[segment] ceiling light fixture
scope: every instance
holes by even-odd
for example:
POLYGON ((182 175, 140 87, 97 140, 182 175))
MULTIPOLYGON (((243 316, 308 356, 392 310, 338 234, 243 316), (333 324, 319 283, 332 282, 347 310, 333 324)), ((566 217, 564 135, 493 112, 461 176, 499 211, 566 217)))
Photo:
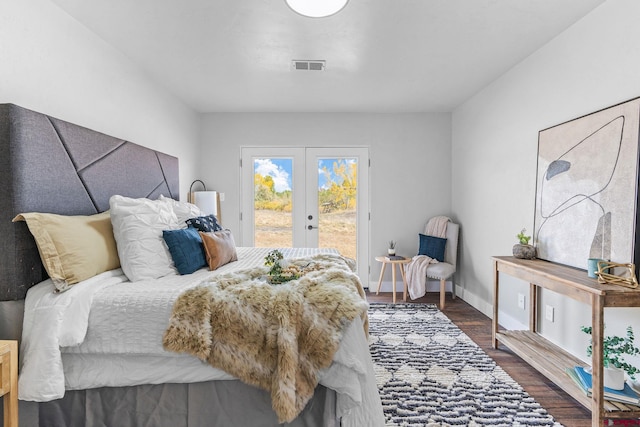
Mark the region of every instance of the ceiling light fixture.
POLYGON ((285 0, 285 3, 295 12, 303 16, 315 18, 327 17, 335 14, 342 10, 345 7, 349 0, 285 0))

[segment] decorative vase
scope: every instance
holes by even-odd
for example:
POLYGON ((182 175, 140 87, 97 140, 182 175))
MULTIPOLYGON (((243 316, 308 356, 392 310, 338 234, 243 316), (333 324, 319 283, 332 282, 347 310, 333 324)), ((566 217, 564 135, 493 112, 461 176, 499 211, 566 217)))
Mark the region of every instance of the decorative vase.
POLYGON ((536 250, 534 246, 527 244, 528 245, 520 244, 515 244, 512 251, 515 258, 524 259, 534 259, 536 256, 536 250))
POLYGON ((625 371, 619 368, 613 367, 604 367, 603 370, 603 377, 604 387, 616 390, 623 390, 625 385, 625 371))

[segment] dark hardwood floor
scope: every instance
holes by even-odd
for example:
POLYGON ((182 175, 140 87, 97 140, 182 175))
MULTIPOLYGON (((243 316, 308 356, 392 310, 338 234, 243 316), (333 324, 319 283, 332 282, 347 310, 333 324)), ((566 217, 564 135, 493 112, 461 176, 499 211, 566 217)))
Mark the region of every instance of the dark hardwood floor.
MULTIPOLYGON (((506 372, 518 383, 560 423, 567 427, 582 427, 591 425, 591 412, 585 408, 504 346, 500 346, 498 350, 492 348, 491 320, 483 314, 459 298, 452 300, 451 295, 447 293, 444 313, 450 319, 491 357, 506 372)), ((373 292, 367 292, 368 302, 377 302, 392 303, 392 293, 381 293, 377 295, 373 292)), ((428 293, 424 298, 406 302, 417 303, 433 303, 439 305, 439 293, 428 293)), ((403 302, 401 292, 397 297, 397 302, 403 302)))

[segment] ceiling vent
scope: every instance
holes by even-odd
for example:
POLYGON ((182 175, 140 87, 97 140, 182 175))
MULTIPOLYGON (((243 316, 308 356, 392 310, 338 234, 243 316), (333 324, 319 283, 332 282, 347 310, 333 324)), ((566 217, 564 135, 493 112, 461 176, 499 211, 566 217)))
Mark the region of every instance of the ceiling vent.
POLYGON ((293 60, 293 67, 295 70, 314 71, 324 71, 325 69, 326 61, 322 60, 293 60))

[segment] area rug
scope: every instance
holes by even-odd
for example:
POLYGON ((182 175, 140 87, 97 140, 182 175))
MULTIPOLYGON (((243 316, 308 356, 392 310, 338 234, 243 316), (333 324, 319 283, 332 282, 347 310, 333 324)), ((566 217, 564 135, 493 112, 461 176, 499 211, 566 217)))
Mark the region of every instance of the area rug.
POLYGON ((387 425, 393 426, 561 426, 477 345, 432 304, 389 304, 371 303, 369 310, 370 332, 370 348, 387 425))

